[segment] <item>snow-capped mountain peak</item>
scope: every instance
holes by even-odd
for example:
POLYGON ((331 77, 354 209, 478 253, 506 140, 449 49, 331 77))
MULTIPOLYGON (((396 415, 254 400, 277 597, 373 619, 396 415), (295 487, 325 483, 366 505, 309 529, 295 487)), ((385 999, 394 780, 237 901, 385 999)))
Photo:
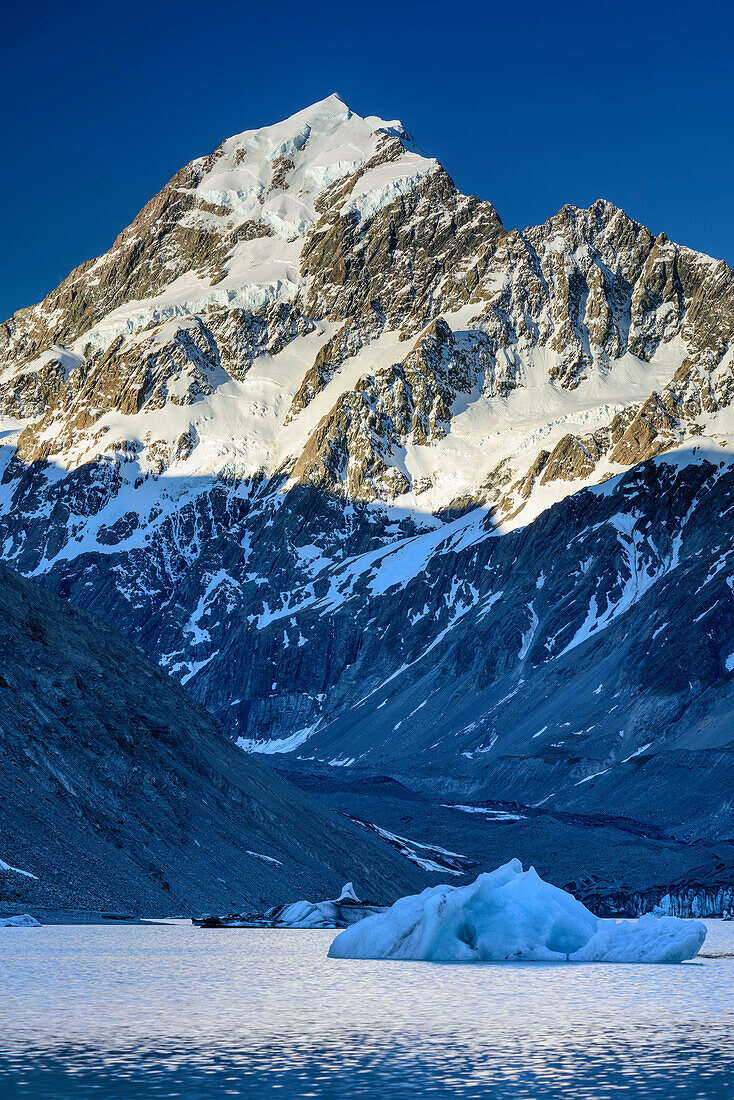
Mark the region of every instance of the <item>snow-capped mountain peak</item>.
MULTIPOLYGON (((81 265, 40 304, 21 311, 0 328, 0 406, 4 419, 0 524, 6 560, 120 625, 197 694, 245 746, 374 765, 446 753, 467 782, 500 762, 503 699, 535 707, 537 690, 555 692, 569 652, 591 645, 622 674, 601 640, 634 619, 649 654, 660 646, 658 613, 639 618, 656 590, 681 631, 677 590, 697 578, 690 600, 705 625, 708 584, 725 601, 728 552, 720 515, 707 518, 716 539, 704 553, 698 523, 716 496, 725 514, 734 437, 734 276, 727 265, 655 235, 608 201, 562 209, 540 226, 506 230, 491 203, 461 194, 438 162, 421 154, 400 123, 355 114, 335 95, 277 124, 242 132, 179 171, 100 258, 81 265), (430 685, 438 658, 468 669, 465 690, 485 699, 485 711, 430 685)), ((589 760, 613 767, 644 746, 642 712, 590 736, 565 775, 569 788, 593 772, 589 760)), ((734 637, 688 630, 707 649, 700 680, 706 690, 728 672, 734 637)), ((540 753, 527 721, 512 739, 511 752, 540 753)), ((523 772, 544 798, 544 763, 523 772)))

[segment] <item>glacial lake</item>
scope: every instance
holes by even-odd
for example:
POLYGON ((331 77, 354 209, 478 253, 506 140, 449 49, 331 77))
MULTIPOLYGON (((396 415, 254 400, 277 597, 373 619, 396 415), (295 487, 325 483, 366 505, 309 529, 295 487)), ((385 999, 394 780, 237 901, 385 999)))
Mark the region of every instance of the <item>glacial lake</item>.
POLYGON ((704 952, 730 955, 677 966, 577 964, 444 964, 328 960, 331 931, 202 930, 181 921, 144 925, 60 926, 0 930, 0 1097, 4 1100, 32 1097, 186 1097, 321 1098, 331 1100, 442 1097, 517 1098, 697 1097, 715 1100, 734 1097, 734 923, 710 921, 704 952))

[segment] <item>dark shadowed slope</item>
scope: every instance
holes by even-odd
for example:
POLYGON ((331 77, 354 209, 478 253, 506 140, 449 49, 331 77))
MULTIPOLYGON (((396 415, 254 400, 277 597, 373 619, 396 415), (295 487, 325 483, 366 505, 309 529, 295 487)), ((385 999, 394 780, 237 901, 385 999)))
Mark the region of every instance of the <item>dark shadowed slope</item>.
POLYGON ((424 873, 374 836, 327 812, 226 740, 215 721, 172 680, 116 631, 1 566, 0 579, 0 906, 12 908, 19 903, 85 909, 120 908, 153 914, 278 902, 298 895, 330 896, 348 878, 371 897, 387 900, 424 883, 424 873), (3 863, 37 877, 1 869, 3 863))

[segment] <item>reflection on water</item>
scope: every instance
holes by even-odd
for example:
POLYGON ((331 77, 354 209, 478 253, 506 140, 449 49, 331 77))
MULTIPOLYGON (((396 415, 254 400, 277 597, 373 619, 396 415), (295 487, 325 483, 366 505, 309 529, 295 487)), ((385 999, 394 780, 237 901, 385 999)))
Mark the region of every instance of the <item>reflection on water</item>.
MULTIPOLYGON (((184 923, 141 926, 62 926, 0 933, 0 1098, 31 1097, 204 1097, 214 1096, 339 1098, 472 1097, 522 1098, 691 1097, 734 1098, 733 1006, 734 958, 709 959, 682 966, 504 964, 450 965, 330 960, 326 957, 331 931, 200 930, 184 923)), ((706 951, 734 952, 734 925, 712 922, 706 951)))

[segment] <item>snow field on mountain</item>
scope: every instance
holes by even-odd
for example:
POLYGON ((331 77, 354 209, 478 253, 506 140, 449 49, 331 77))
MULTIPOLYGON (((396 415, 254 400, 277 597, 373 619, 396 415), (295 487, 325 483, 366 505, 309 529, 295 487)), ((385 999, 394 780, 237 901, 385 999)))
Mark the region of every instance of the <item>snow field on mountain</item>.
MULTIPOLYGON (((472 394, 458 398, 446 436, 427 447, 406 443, 405 466, 414 481, 430 478, 431 488, 419 494, 409 493, 394 499, 395 506, 433 512, 448 505, 453 499, 481 484, 500 462, 508 460, 516 476, 527 468, 541 448, 551 450, 565 434, 587 434, 609 423, 615 414, 634 401, 644 401, 652 391, 668 383, 685 355, 685 348, 676 340, 662 347, 648 364, 630 353, 604 365, 597 363, 587 379, 571 391, 550 380, 548 370, 560 360, 558 355, 542 347, 520 355, 521 365, 519 383, 506 397, 486 394, 482 378, 472 394)), ((577 488, 596 483, 609 474, 626 469, 602 460, 590 479, 571 483, 561 480, 537 487, 516 521, 522 525, 577 488)), ((455 332, 460 330, 456 322, 467 324, 469 310, 443 316, 455 332)))
MULTIPOLYGON (((197 199, 227 211, 224 219, 205 210, 189 211, 181 221, 182 226, 201 229, 235 228, 250 223, 261 226, 266 235, 237 243, 227 259, 225 275, 215 284, 193 272, 180 276, 152 298, 129 302, 112 311, 76 342, 81 349, 89 342, 104 348, 119 334, 135 332, 151 323, 198 313, 213 305, 235 307, 254 312, 277 300, 291 301, 304 285, 299 268, 303 238, 318 220, 317 199, 327 187, 359 170, 376 152, 384 135, 403 135, 402 124, 373 117, 360 118, 335 94, 279 123, 236 135, 224 142, 211 168, 192 192, 197 199), (272 178, 279 168, 279 183, 272 178)), ((353 212, 360 218, 372 217, 386 203, 414 188, 425 175, 437 168, 437 161, 407 150, 399 160, 379 165, 364 173, 344 205, 344 213, 353 212)))
MULTIPOLYGON (((165 494, 167 483, 176 483, 176 497, 202 491, 224 470, 243 479, 262 472, 270 474, 298 456, 312 432, 342 394, 352 390, 361 377, 391 365, 409 350, 394 331, 385 332, 347 360, 309 404, 287 424, 282 424, 294 395, 318 351, 339 327, 335 322, 321 322, 313 333, 295 338, 275 356, 265 353, 257 358, 242 381, 228 378, 218 384, 213 394, 200 397, 191 405, 169 403, 163 408, 127 416, 117 411, 106 412, 94 428, 103 430, 105 447, 127 440, 175 442, 192 424, 196 428, 199 443, 187 459, 173 460, 158 482, 165 494)), ((402 465, 414 481, 429 478, 433 487, 424 492, 406 494, 393 500, 393 509, 429 519, 435 511, 463 493, 471 492, 504 459, 519 473, 542 447, 550 448, 568 432, 589 432, 609 421, 622 406, 624 394, 640 400, 670 377, 682 352, 667 346, 657 361, 647 365, 629 354, 576 389, 568 391, 548 381, 545 351, 532 355, 522 385, 503 398, 484 395, 481 381, 473 394, 461 397, 446 436, 426 446, 405 445, 402 465)), ((507 529, 526 523, 571 492, 593 484, 624 469, 602 459, 591 477, 571 483, 560 480, 538 487, 518 517, 505 525, 507 529)), ((124 491, 90 522, 89 539, 95 542, 95 528, 109 524, 132 508, 143 511, 138 489, 132 502, 124 491)), ((77 447, 63 454, 63 464, 72 467, 91 458, 97 445, 94 439, 82 437, 77 447)), ((188 323, 184 320, 167 321, 154 333, 155 344, 162 344, 188 323)), ((472 309, 444 315, 454 332, 462 332, 472 309)), ((145 451, 129 472, 145 467, 145 451)), ((733 417, 719 417, 722 430, 733 417)))

